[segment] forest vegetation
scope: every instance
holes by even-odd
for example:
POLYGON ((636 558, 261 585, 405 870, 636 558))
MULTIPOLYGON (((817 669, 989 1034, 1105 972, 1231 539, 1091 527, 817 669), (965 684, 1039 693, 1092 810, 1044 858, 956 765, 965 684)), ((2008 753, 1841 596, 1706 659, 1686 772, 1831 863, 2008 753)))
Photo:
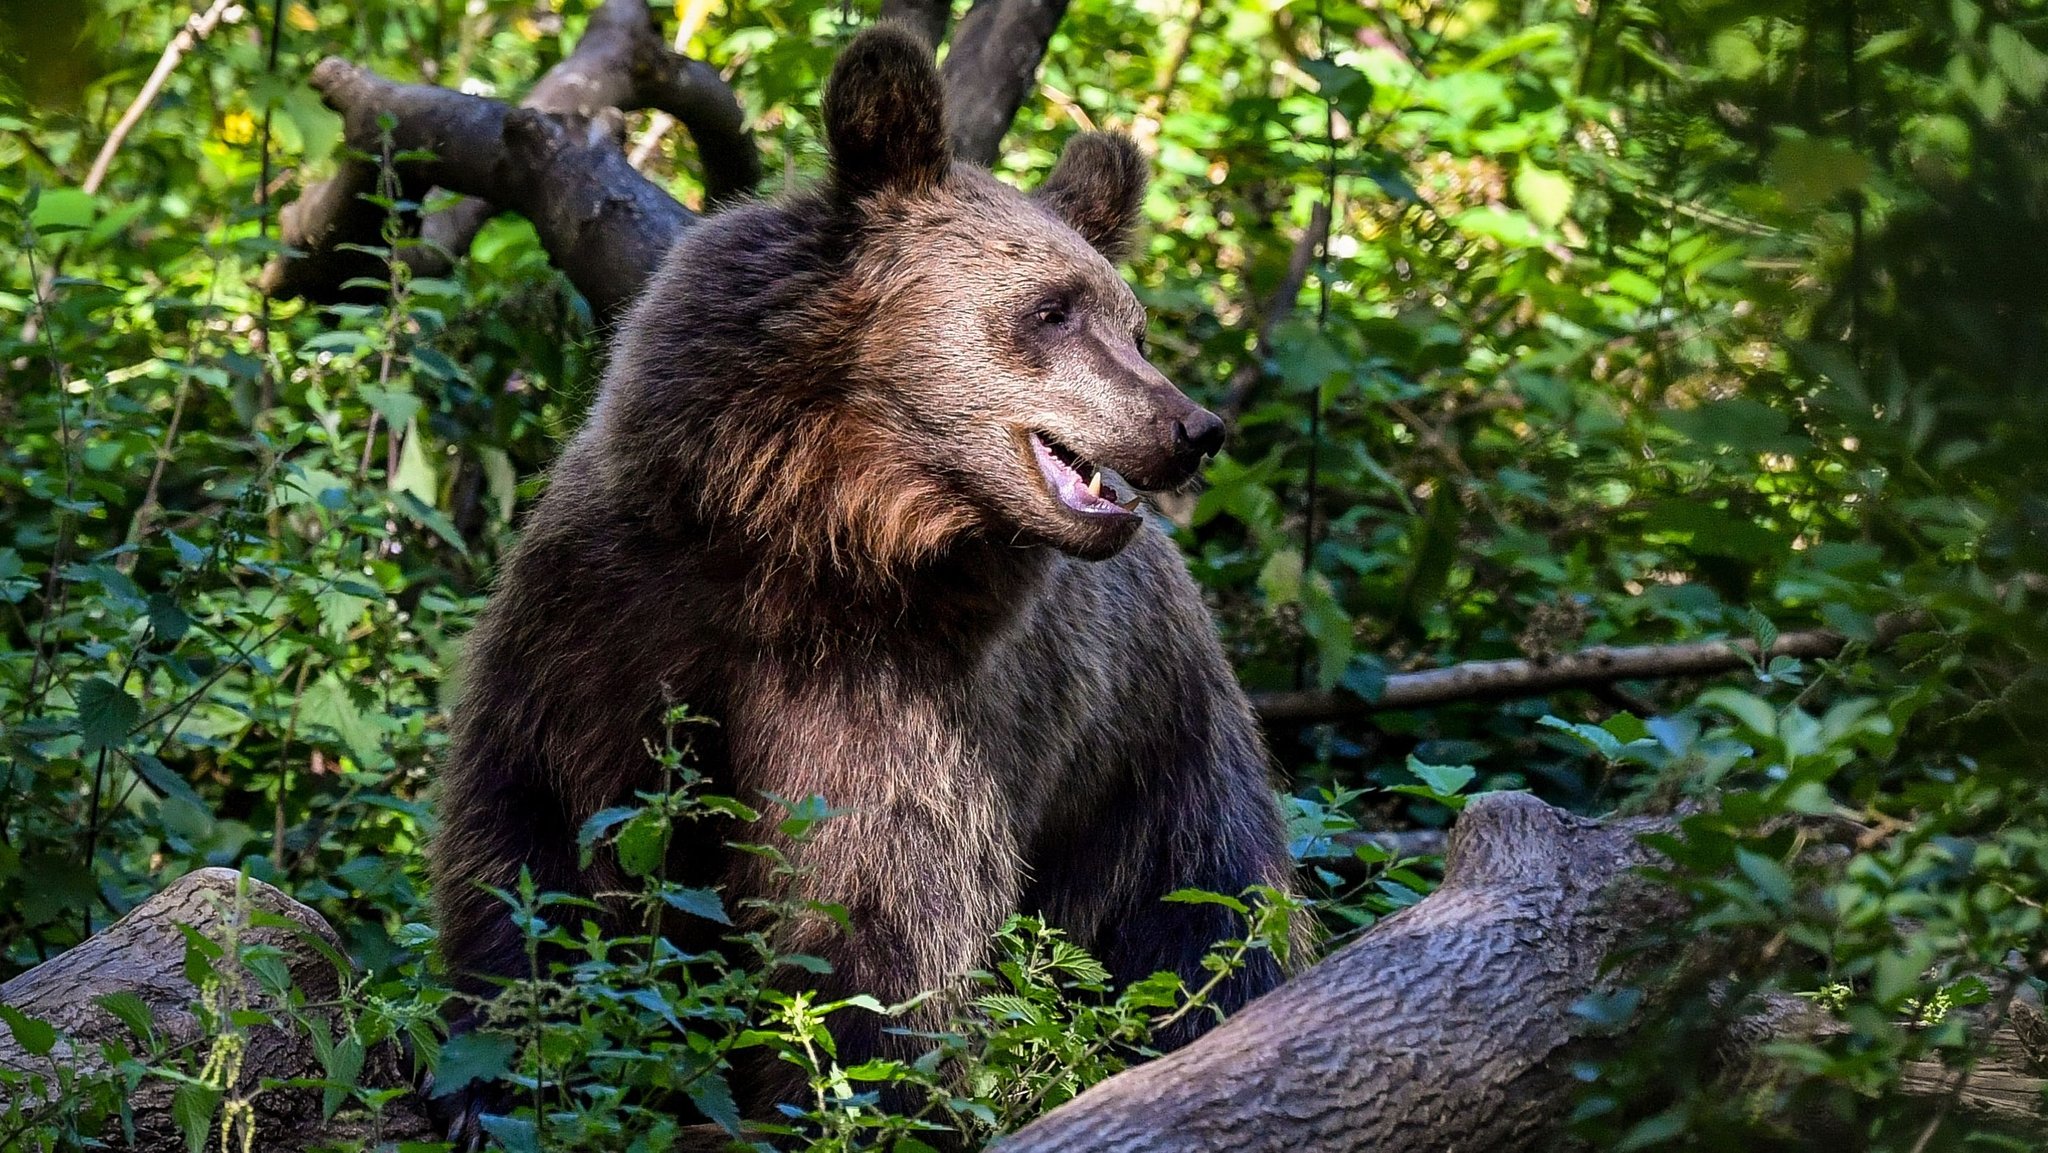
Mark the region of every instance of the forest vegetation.
MULTIPOLYGON (((1231 428, 1198 487, 1158 502, 1264 721, 1300 867, 1300 901, 1214 893, 1245 916, 1219 970, 1313 917, 1319 957, 1392 947, 1405 909, 1486 894, 1488 841, 1469 835, 1467 880, 1446 885, 1444 830, 1548 820, 1557 876, 1623 884, 1633 903, 1594 917, 1544 1080, 1491 1086, 1532 1110, 1496 1148, 2022 1150, 2048 1145, 2048 731, 2048 7, 2035 0, 980 0, 885 4, 945 35, 948 84, 998 86, 974 36, 1043 55, 1005 107, 955 114, 960 150, 1028 188, 1081 128, 1130 132, 1153 163, 1145 227, 1125 271, 1150 312, 1152 360, 1231 428)), ((1158 980, 1125 990, 1047 926, 1020 918, 998 940, 969 1015, 919 1065, 837 1063, 817 1005, 763 979, 798 956, 712 961, 588 933, 576 902, 531 889, 508 892, 530 937, 571 947, 573 972, 535 972, 503 1026, 445 1043, 422 856, 465 634, 604 371, 607 336, 665 240, 703 214, 822 172, 818 93, 838 47, 883 13, 873 0, 680 0, 652 5, 659 69, 611 60, 615 111, 547 105, 600 15, 596 0, 0 0, 0 980, 32 976, 194 870, 217 866, 290 895, 333 929, 312 965, 271 913, 242 936, 173 935, 164 966, 202 994, 183 1027, 152 1019, 151 989, 99 998, 115 1028, 73 1044, 66 1025, 0 1004, 0 1150, 126 1140, 155 1108, 167 1147, 294 1148, 266 1109, 302 1098, 330 1144, 371 1148, 403 1131, 415 1059, 443 1086, 504 1077, 523 1102, 488 1133, 504 1149, 677 1148, 690 1122, 738 1126, 724 1074, 739 1049, 764 1048, 804 1067, 816 1100, 783 1120, 782 1148, 912 1150, 1011 1133, 1147 1057, 1150 1031, 1201 1006, 1201 989, 1158 980), (390 81, 537 105, 505 122, 544 144, 483 172, 494 207, 433 185, 403 117, 346 88, 390 81), (579 234, 562 172, 630 183, 639 225, 579 234), (300 1038, 309 1070, 266 1074, 264 1031, 300 1038), (920 1113, 889 1114, 877 1095, 895 1082, 939 1087, 920 1113)), ((719 893, 670 884, 656 864, 675 829, 765 800, 711 796, 692 769, 689 715, 656 756, 672 786, 583 830, 636 862, 643 906, 724 921, 719 893)), ((1425 964, 1302 986, 1377 997, 1431 1093, 1493 1023, 1425 964)), ((1335 994, 1287 1027, 1365 1069, 1375 1022, 1335 994)), ((1466 1102, 1400 1148, 1457 1148, 1482 1107, 1466 1102)), ((793 831, 832 819, 825 805, 788 797, 793 831)), ((1155 1074, 1199 1080, 1215 1051, 1155 1074)))

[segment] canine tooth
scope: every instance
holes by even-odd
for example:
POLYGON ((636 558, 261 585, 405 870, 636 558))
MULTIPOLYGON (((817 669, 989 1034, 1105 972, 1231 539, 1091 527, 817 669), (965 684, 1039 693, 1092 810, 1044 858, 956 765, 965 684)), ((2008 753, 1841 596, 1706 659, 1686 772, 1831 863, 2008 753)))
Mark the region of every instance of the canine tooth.
POLYGON ((1134 495, 1125 502, 1119 502, 1119 505, 1126 511, 1135 511, 1140 503, 1140 497, 1134 495))
POLYGON ((1089 482, 1088 489, 1091 496, 1098 498, 1101 496, 1102 480, 1102 474, 1098 471, 1093 474, 1089 482))

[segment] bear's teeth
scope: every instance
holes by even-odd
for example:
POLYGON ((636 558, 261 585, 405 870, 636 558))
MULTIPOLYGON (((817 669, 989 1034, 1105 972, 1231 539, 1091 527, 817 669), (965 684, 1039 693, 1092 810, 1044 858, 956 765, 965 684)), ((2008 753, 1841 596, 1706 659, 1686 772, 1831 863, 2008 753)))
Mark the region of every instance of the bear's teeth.
POLYGON ((1088 486, 1088 491, 1091 497, 1100 499, 1102 486, 1102 474, 1097 470, 1090 480, 1088 486))

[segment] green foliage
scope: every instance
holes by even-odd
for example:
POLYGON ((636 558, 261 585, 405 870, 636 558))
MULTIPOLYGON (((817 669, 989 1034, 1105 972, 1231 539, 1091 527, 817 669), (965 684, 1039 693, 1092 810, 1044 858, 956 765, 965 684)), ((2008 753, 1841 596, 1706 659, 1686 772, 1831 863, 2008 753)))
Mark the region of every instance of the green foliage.
MULTIPOLYGON (((2037 999, 2048 840, 2037 713, 2048 657, 2040 573, 2048 569, 2048 291, 2037 258, 2048 245, 2048 22, 2039 4, 1392 4, 1150 0, 1140 8, 1076 0, 998 168, 1028 183, 1078 124, 1132 129, 1157 152, 1148 233, 1132 263, 1162 368, 1236 421, 1201 493, 1162 502, 1249 689, 1321 687, 1376 700, 1394 671, 1456 660, 1551 656, 1586 645, 1755 638, 1826 626, 1852 643, 1828 661, 1775 656, 1722 683, 1645 683, 1273 732, 1293 781, 1294 847, 1333 945, 1429 891, 1434 862, 1398 855, 1360 830, 1444 827, 1473 791, 1522 787, 1585 812, 1692 801, 1661 875, 1688 910, 1672 940, 1715 945, 1677 965, 1646 939, 1638 981, 1584 1010, 1632 1039, 1587 1064, 1579 1131, 1598 1148, 1766 1148, 1824 1114, 1856 1145, 1911 1150, 1930 1119, 1889 1092, 1905 1060, 1963 1056, 2015 1001, 2037 999), (1708 1059, 1717 1024, 1773 994, 1811 995, 1843 1030, 1770 1052, 1767 1075, 1730 1087, 1708 1059), (1295 250, 1322 208, 1330 239, 1295 250)), ((346 306, 263 301, 251 282, 277 248, 276 195, 337 159, 339 125, 300 80, 328 52, 393 76, 515 96, 573 43, 591 6, 304 1, 252 6, 191 48, 89 194, 92 159, 190 6, 106 0, 0 13, 0 819, 0 976, 66 949, 190 867, 227 864, 283 886, 330 917, 360 970, 343 1026, 317 1025, 328 1109, 378 1106, 352 1071, 389 1036, 435 1051, 419 857, 462 637, 554 449, 581 417, 601 368, 603 337, 522 222, 495 220, 448 279, 411 277, 400 190, 384 188, 386 279, 346 306)), ((913 1140, 927 1122, 999 1133, 1142 1053, 1147 1024, 1200 1000, 1152 985, 1113 994, 1071 943, 1028 919, 1008 927, 970 1015, 927 1068, 838 1068, 817 1005, 762 977, 769 953, 713 962, 654 944, 658 924, 748 922, 714 892, 669 884, 656 867, 678 824, 769 802, 708 797, 690 775, 680 720, 668 788, 591 823, 639 877, 644 936, 607 942, 558 894, 508 891, 534 942, 567 951, 569 970, 531 974, 527 1015, 449 1045, 442 1068, 549 1084, 534 1113, 495 1132, 502 1144, 658 1142, 664 1100, 725 1116, 720 1071, 742 1045, 795 1060, 819 1094, 806 1130, 835 1149, 913 1140), (879 1108, 883 1088, 942 1085, 941 1068, 964 1070, 920 1119, 879 1108)), ((835 49, 873 6, 729 2, 714 11, 692 45, 733 79, 773 172, 794 180, 820 166, 816 92, 835 49)), ((130 1004, 135 1044, 93 1073, 1 1089, 0 1146, 65 1148, 121 1122, 125 1088, 177 1072, 183 1118, 214 1133, 243 1092, 202 1054, 162 1054, 130 1004)), ((687 202, 702 190, 683 146, 649 168, 687 202)), ((1220 957, 1280 940, 1264 904, 1220 957)), ((1940 1117, 1940 1141, 1996 1148, 1994 1131, 1940 1117)), ((53 1041, 33 1022, 0 1016, 25 1048, 53 1041)))

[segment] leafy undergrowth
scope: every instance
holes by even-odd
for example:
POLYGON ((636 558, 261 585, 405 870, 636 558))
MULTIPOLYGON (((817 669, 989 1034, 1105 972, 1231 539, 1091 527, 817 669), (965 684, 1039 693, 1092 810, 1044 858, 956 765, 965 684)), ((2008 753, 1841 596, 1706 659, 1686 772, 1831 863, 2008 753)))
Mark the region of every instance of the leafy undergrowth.
MULTIPOLYGON (((2048 292, 2047 27, 2037 2, 1791 4, 1194 2, 1074 0, 997 169, 1028 186, 1078 123, 1132 130, 1151 144, 1156 176, 1129 276, 1150 309, 1152 358, 1193 396, 1235 417, 1201 492, 1164 508, 1247 689, 1327 688, 1363 705, 1414 666, 1832 628, 1848 645, 1830 660, 1770 659, 1713 685, 1680 678, 1271 728, 1306 889, 1332 948, 1428 891, 1435 862, 1394 858, 1361 830, 1443 830, 1470 792, 1521 787, 1576 811, 1697 806, 1662 847, 1702 960, 1583 1010, 1616 1043, 1586 1058, 1572 1126, 1595 1149, 1795 1147, 1817 1117, 1843 1146, 1900 1151, 2009 1145, 1997 1127, 1898 1095, 1903 1062, 1968 1057, 2011 1006, 2039 999, 2048 949, 2048 764, 2038 702, 2048 685, 2048 292), (1757 1055, 1764 1069, 1733 1086, 1714 1059, 1725 1020, 1778 993, 1814 997, 1841 1031, 1757 1055), (1335 221, 1326 245, 1302 244, 1320 209, 1335 221)), ((300 79, 329 52, 389 76, 517 97, 582 34, 588 0, 295 0, 241 7, 181 59, 89 193, 92 162, 192 6, 160 0, 0 6, 0 936, 0 977, 60 954, 193 867, 231 865, 309 902, 336 927, 355 970, 346 1034, 327 1038, 338 1105, 375 1106, 342 1072, 389 1035, 431 1054, 446 993, 429 970, 420 862, 464 637, 562 439, 578 425, 602 370, 604 337, 523 222, 495 219, 446 278, 410 274, 414 204, 385 189, 384 274, 343 305, 263 299, 252 282, 277 251, 281 203, 338 159, 339 124, 300 79)), ((833 1069, 812 1002, 796 1003, 790 963, 746 946, 713 962, 585 937, 586 910, 542 893, 507 893, 579 967, 529 991, 549 1013, 459 1066, 556 1085, 527 1134, 548 1146, 656 1133, 670 1096, 715 1115, 719 1061, 782 1053, 818 1076, 809 1132, 849 1144, 932 1123, 1003 1129, 1143 1052, 1146 1023, 1191 1003, 1187 989, 1116 993, 1043 927, 1014 924, 971 1012, 930 1069, 833 1069), (868 1096, 896 1083, 945 1085, 919 1120, 880 1113, 868 1096), (614 1072, 640 1086, 614 1107, 603 1095, 614 1072)), ((839 2, 715 3, 687 47, 730 77, 776 179, 818 171, 817 89, 836 48, 871 12, 839 2)), ((106 1076, 7 1092, 0 1147, 72 1147, 110 1130, 137 1078, 176 1079, 195 1132, 233 1121, 227 1049, 162 1054, 139 1034, 106 1076)), ((702 202, 695 154, 672 133, 647 171, 688 203, 702 202)), ((598 834, 642 837, 708 799, 687 791, 598 834)), ((0 1016, 26 1048, 57 1044, 36 1023, 0 1016)), ((720 909, 711 896, 671 894, 685 918, 720 909)))

